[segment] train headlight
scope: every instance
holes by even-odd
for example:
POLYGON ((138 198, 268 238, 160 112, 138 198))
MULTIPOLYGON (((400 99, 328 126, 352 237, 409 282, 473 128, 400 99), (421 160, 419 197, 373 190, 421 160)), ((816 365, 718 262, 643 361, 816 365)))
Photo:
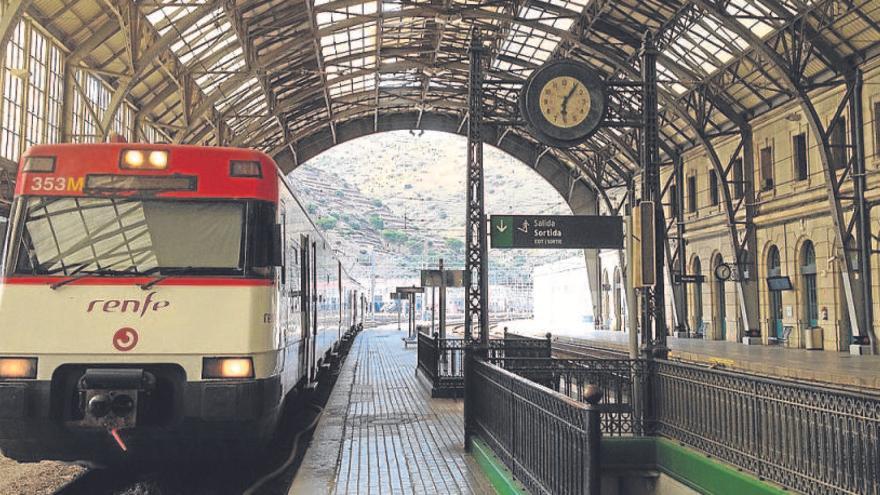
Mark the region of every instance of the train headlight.
POLYGON ((139 150, 127 150, 123 152, 123 157, 122 162, 123 168, 128 168, 137 169, 142 168, 145 162, 145 157, 143 152, 139 150))
POLYGON ((148 155, 148 161, 150 168, 157 169, 163 169, 167 168, 168 162, 168 153, 165 151, 151 151, 148 155))
POLYGON ((143 170, 163 170, 167 168, 168 164, 168 152, 164 150, 143 150, 130 149, 122 151, 120 166, 122 169, 143 170))
POLYGON ((0 357, 0 379, 35 379, 37 374, 37 358, 8 358, 0 357))
POLYGON ((249 357, 230 357, 226 358, 203 358, 203 379, 233 379, 254 378, 254 371, 253 360, 249 357))

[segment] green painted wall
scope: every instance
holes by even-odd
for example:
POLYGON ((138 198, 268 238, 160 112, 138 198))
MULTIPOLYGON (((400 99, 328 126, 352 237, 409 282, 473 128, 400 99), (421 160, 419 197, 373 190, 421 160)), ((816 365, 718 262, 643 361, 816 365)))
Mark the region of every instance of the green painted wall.
POLYGON ((701 453, 664 438, 654 437, 640 438, 607 438, 602 440, 601 453, 603 471, 613 470, 656 469, 668 475, 702 493, 710 495, 777 495, 790 493, 774 485, 769 484, 701 453))
MULTIPOLYGON (((627 472, 650 470, 660 471, 701 493, 709 495, 781 495, 790 493, 774 485, 769 484, 701 453, 664 438, 654 437, 635 437, 631 438, 606 438, 602 440, 601 453, 603 475, 617 472, 625 476, 627 472)), ((484 442, 475 437, 472 441, 472 454, 497 492, 503 495, 526 495, 526 491, 513 477, 511 473, 484 442)))
POLYGON ((471 453, 474 457, 498 495, 527 495, 528 492, 515 480, 512 474, 494 454, 490 448, 478 438, 474 438, 471 442, 471 453))

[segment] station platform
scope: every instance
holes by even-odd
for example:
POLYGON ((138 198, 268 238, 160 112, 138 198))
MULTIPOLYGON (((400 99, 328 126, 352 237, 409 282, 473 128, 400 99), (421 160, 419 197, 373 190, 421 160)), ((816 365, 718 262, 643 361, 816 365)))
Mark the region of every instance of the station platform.
POLYGON ((474 458, 463 451, 463 402, 459 399, 431 399, 430 387, 416 372, 417 351, 415 347, 405 348, 402 339, 405 334, 397 331, 395 326, 363 331, 357 338, 344 364, 301 466, 290 490, 290 494, 472 494, 495 494, 493 489, 474 458))
MULTIPOLYGON (((758 374, 826 385, 833 385, 855 391, 880 392, 880 355, 853 356, 845 352, 800 349, 780 346, 748 345, 726 341, 714 341, 701 339, 669 337, 670 358, 686 362, 712 365, 729 370, 739 370, 758 374)), ((551 332, 556 342, 587 345, 627 353, 629 334, 625 332, 582 329, 557 333, 551 332)), ((546 327, 539 328, 534 322, 516 321, 498 325, 520 334, 543 337, 547 331, 546 327)))

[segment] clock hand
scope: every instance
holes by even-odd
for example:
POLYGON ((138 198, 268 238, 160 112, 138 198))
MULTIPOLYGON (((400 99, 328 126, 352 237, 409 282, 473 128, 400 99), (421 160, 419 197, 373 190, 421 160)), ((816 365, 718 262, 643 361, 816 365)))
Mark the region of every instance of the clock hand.
POLYGON ((567 103, 570 98, 575 92, 577 88, 578 87, 575 84, 569 92, 563 99, 562 104, 561 113, 566 114, 567 114, 567 103))

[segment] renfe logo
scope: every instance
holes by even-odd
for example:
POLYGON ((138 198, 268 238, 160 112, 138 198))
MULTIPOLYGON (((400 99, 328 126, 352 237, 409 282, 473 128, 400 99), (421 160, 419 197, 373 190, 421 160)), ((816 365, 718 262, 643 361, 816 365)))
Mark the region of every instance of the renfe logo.
POLYGON ((171 305, 168 300, 154 301, 153 298, 156 292, 150 292, 143 301, 131 299, 123 300, 106 300, 98 299, 90 301, 87 308, 88 313, 100 311, 106 313, 132 313, 138 315, 141 319, 149 311, 156 312, 171 305))
POLYGON ((113 340, 113 344, 116 349, 121 352, 126 352, 132 350, 137 344, 139 339, 138 334, 134 329, 127 327, 118 330, 114 335, 113 340))

